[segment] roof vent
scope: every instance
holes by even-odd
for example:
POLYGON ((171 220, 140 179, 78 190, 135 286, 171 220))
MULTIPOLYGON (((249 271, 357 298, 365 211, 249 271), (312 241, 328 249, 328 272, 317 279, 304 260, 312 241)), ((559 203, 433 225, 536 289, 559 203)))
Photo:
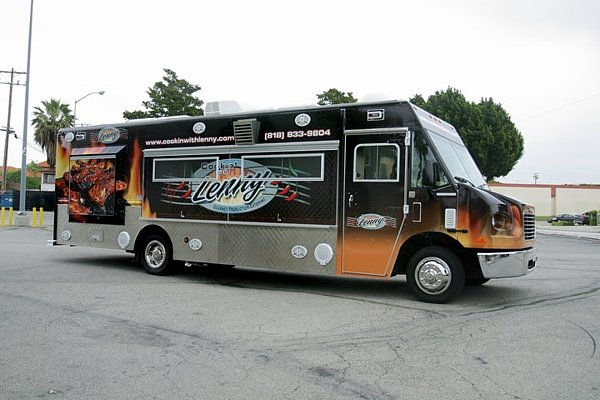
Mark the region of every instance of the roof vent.
POLYGON ((235 143, 239 145, 247 145, 256 144, 257 139, 260 125, 260 122, 255 119, 241 119, 233 122, 234 133, 235 139, 235 143))
POLYGON ((236 101, 224 100, 226 101, 221 101, 207 102, 205 105, 205 116, 216 115, 220 115, 239 112, 242 110, 240 106, 236 101))

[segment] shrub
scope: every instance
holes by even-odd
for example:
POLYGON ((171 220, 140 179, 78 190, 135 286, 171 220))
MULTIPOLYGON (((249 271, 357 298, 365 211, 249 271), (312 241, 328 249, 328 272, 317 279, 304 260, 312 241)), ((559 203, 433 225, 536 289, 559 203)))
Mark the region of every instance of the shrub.
POLYGON ((556 221, 551 223, 553 224, 551 225, 556 226, 574 226, 574 222, 562 221, 556 221))
POLYGON ((589 222, 590 226, 594 226, 598 225, 598 210, 594 210, 590 211, 590 220, 589 222))

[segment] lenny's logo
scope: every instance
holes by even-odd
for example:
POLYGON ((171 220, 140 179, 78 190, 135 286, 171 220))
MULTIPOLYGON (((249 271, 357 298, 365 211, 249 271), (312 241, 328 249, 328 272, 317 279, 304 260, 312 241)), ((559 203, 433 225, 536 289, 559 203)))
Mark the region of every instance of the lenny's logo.
POLYGON ((396 228, 396 218, 391 217, 387 216, 382 216, 378 214, 371 213, 367 214, 363 214, 356 218, 352 217, 347 217, 347 225, 351 227, 358 227, 369 230, 377 230, 387 226, 391 227, 396 228))
MULTIPOLYGON (((230 179, 226 179, 212 182, 208 181, 203 182, 198 185, 192 196, 191 201, 198 204, 220 201, 223 197, 228 198, 233 198, 240 197, 244 204, 248 204, 252 203, 266 186, 266 181, 256 181, 242 180, 241 176, 230 179)), ((245 179, 263 179, 268 178, 272 172, 267 170, 263 173, 258 173, 246 176, 245 179)))
POLYGON ((292 166, 291 161, 281 166, 281 158, 276 159, 277 164, 265 165, 253 160, 237 158, 227 159, 201 162, 191 176, 189 181, 180 181, 165 183, 161 188, 161 201, 168 204, 189 205, 197 205, 218 213, 237 214, 250 212, 265 206, 277 197, 288 204, 302 204, 310 207, 310 188, 306 185, 301 185, 294 181, 299 175, 306 175, 307 173, 292 166))
POLYGON ((121 137, 121 133, 119 129, 117 128, 107 127, 109 128, 104 128, 99 131, 96 136, 96 140, 99 142, 106 144, 110 144, 114 143, 121 137))
POLYGON ((274 179, 272 171, 268 168, 257 163, 246 160, 244 171, 242 171, 241 159, 227 159, 218 161, 218 169, 211 163, 195 172, 194 176, 198 178, 210 178, 197 183, 192 183, 192 193, 190 198, 191 202, 213 211, 221 213, 244 213, 258 209, 269 203, 277 194, 278 186, 273 184, 274 179))

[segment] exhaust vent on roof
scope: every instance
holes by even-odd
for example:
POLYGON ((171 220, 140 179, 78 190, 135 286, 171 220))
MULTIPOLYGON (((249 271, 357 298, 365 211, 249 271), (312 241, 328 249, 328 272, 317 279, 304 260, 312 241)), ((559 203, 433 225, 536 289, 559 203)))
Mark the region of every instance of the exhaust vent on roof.
POLYGON ((256 138, 257 140, 260 124, 260 122, 255 119, 241 119, 233 122, 234 133, 235 139, 235 143, 239 145, 245 145, 256 144, 256 138))
POLYGON ((206 116, 217 115, 221 115, 239 112, 241 111, 241 107, 237 102, 228 100, 224 101, 206 102, 204 112, 206 116))

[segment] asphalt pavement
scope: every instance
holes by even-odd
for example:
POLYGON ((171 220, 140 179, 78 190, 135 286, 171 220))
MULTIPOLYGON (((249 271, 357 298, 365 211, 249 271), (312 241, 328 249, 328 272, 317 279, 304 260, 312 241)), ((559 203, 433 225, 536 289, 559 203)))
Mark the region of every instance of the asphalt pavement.
POLYGON ((0 399, 396 399, 600 399, 600 272, 600 242, 538 235, 539 267, 526 277, 491 281, 482 287, 469 287, 457 301, 442 306, 414 301, 402 276, 387 280, 312 276, 243 268, 226 269, 196 267, 170 277, 149 276, 132 262, 132 256, 122 252, 61 246, 47 247, 45 241, 50 238, 49 230, 26 228, 0 229, 0 399))

